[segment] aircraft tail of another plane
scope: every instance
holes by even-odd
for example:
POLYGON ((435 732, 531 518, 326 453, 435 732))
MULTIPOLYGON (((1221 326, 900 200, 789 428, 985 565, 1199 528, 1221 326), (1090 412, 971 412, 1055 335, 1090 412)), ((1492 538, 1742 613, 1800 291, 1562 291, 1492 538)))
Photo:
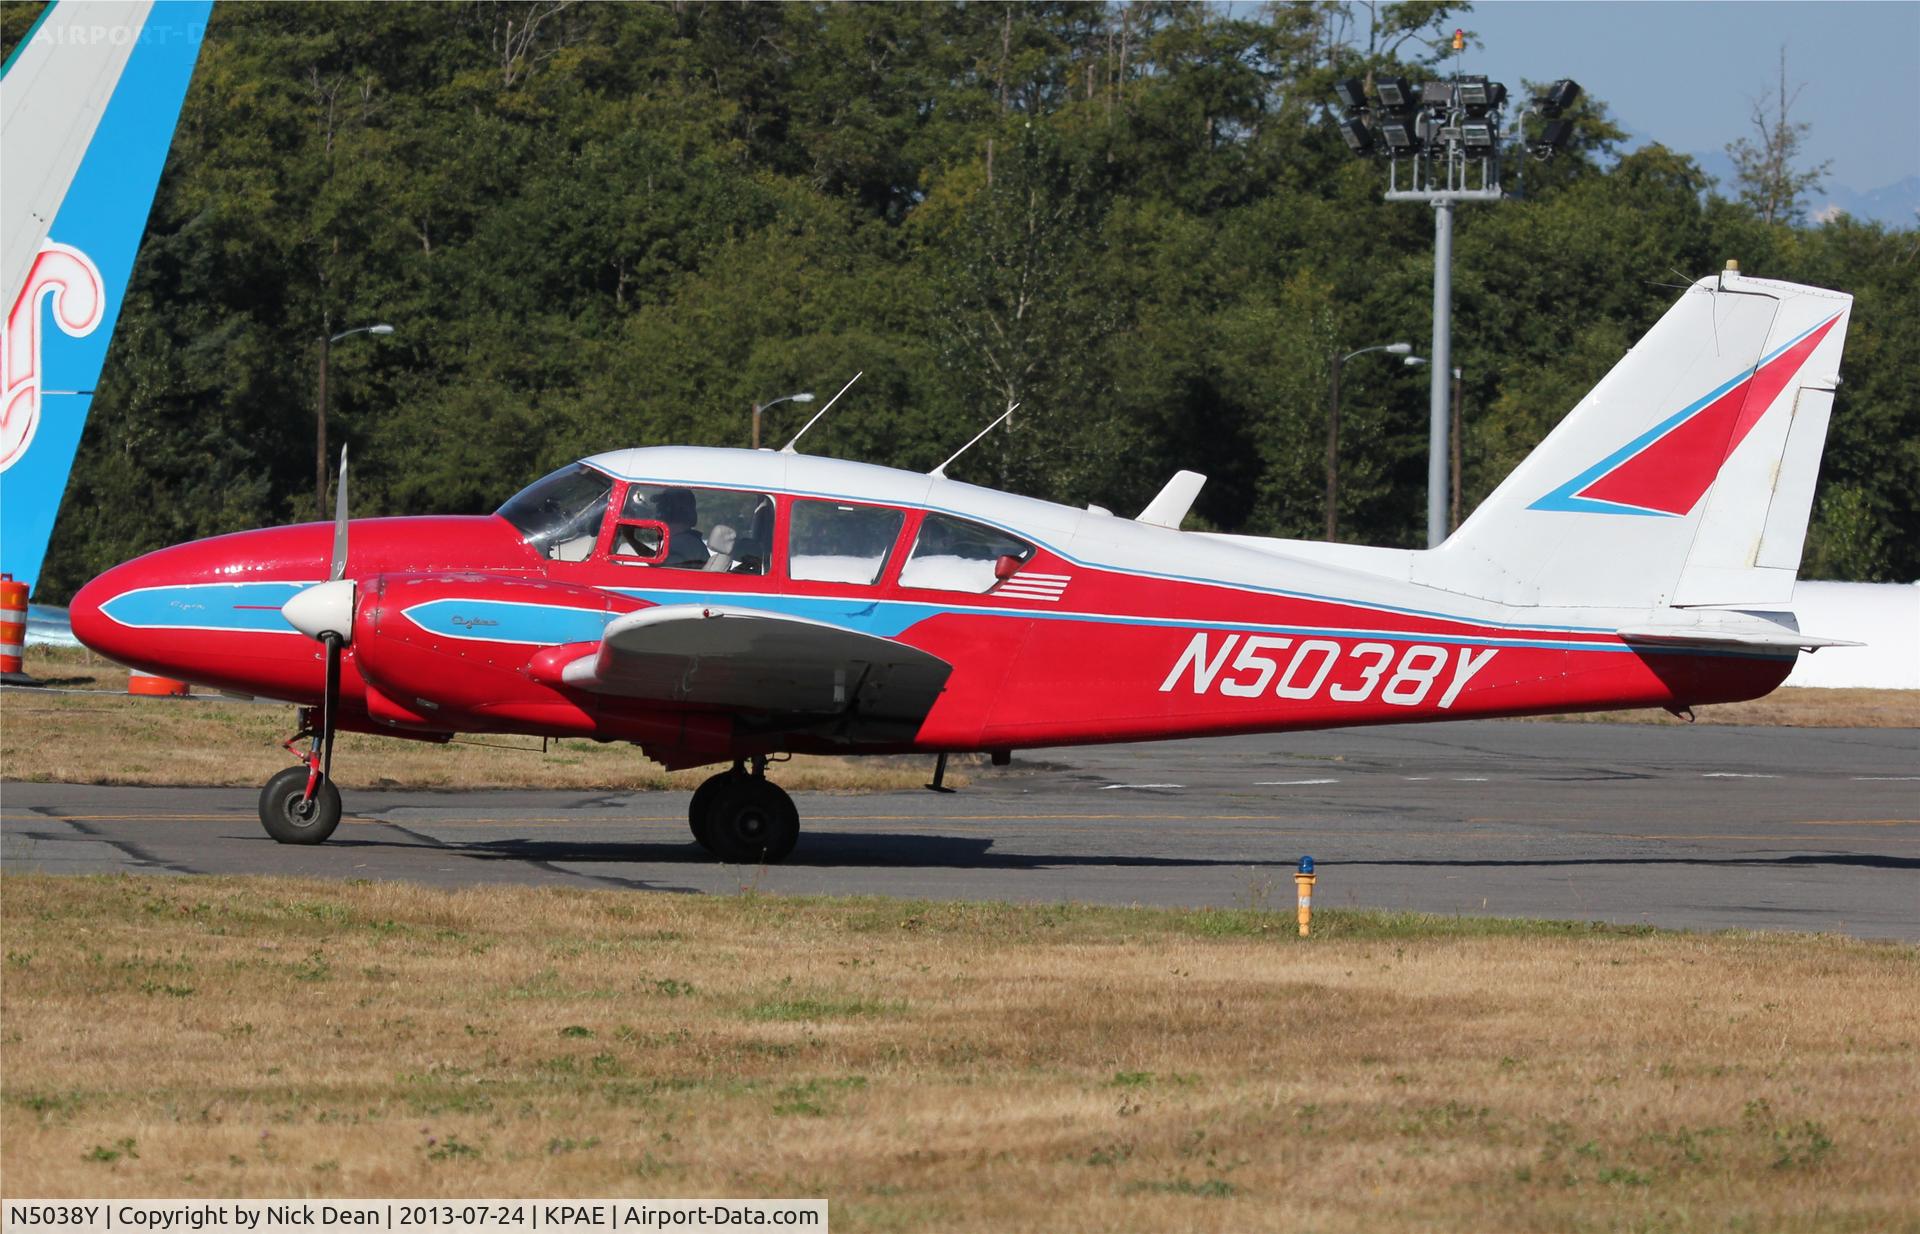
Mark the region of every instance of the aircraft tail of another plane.
POLYGON ((1851 296, 1805 286, 1743 277, 1733 270, 1698 281, 1439 548, 1411 555, 1413 582, 1516 605, 1623 608, 1776 608, 1789 603, 1801 555, 1851 307, 1851 296))
POLYGON ((207 22, 212 0, 59 0, 49 5, 0 71, 0 137, 7 162, 0 190, 0 293, 9 309, 0 333, 0 567, 31 587, 37 580, 207 22))

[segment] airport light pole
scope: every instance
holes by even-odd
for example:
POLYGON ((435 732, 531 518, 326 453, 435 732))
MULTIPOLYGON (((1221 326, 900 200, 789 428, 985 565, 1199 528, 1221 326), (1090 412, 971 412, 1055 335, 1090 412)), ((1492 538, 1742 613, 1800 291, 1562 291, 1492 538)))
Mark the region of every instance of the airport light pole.
MULTIPOLYGON (((1545 160, 1564 148, 1573 127, 1561 114, 1576 101, 1582 89, 1572 79, 1561 79, 1528 107, 1509 132, 1504 117, 1508 88, 1481 75, 1455 74, 1449 79, 1416 84, 1391 74, 1374 79, 1371 98, 1363 81, 1349 78, 1335 84, 1335 96, 1345 112, 1338 124, 1342 139, 1355 155, 1380 154, 1389 162, 1388 201, 1423 201, 1433 207, 1435 218, 1427 521, 1427 546, 1437 547, 1448 536, 1448 484, 1451 431, 1450 398, 1453 211, 1457 203, 1502 201, 1501 162, 1503 145, 1545 160), (1539 116, 1545 123, 1530 140, 1524 130, 1524 115, 1539 116)), ((1464 33, 1456 30, 1451 47, 1456 54, 1465 49, 1464 33)))
POLYGON ((1450 421, 1450 456, 1451 468, 1449 533, 1460 526, 1462 498, 1462 438, 1463 434, 1462 417, 1462 368, 1456 365, 1452 370, 1452 401, 1450 421))
POLYGON ((316 503, 317 517, 324 520, 328 517, 326 495, 328 473, 327 432, 326 424, 327 410, 329 354, 332 345, 353 335, 366 334, 383 336, 394 334, 394 326, 384 323, 350 329, 330 336, 322 336, 319 341, 319 358, 316 403, 316 503))
MULTIPOLYGON (((1462 429, 1463 375, 1460 365, 1451 369, 1450 464, 1451 469, 1449 534, 1460 526, 1462 501, 1462 429)), ((1429 362, 1423 357, 1410 357, 1404 362, 1411 367, 1429 362)))
POLYGON ((1373 352, 1382 352, 1411 358, 1412 347, 1410 343, 1396 342, 1362 348, 1343 355, 1337 352, 1332 355, 1327 425, 1325 521, 1325 539, 1330 542, 1336 540, 1337 530, 1338 457, 1340 425, 1340 379, 1343 366, 1355 357, 1373 352))
POLYGON ((802 392, 782 397, 763 404, 758 402, 752 403, 751 449, 760 449, 762 416, 765 411, 784 402, 791 401, 801 403, 811 403, 815 397, 812 392, 802 392))

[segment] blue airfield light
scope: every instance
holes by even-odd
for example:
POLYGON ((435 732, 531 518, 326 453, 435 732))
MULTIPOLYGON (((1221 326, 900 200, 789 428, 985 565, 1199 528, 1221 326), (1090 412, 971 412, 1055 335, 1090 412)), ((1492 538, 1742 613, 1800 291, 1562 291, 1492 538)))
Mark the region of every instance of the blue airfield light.
POLYGON ((1299 863, 1298 872, 1302 874, 1310 874, 1314 873, 1314 859, 1310 856, 1303 856, 1299 863))

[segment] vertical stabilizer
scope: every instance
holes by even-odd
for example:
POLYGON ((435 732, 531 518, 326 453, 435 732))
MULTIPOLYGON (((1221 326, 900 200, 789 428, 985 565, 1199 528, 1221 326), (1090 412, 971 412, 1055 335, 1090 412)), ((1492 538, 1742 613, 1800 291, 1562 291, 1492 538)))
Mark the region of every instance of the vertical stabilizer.
POLYGON ((0 80, 0 138, 5 150, 5 176, 0 178, 0 258, 7 315, 0 336, 0 567, 32 586, 40 569, 206 24, 211 0, 96 0, 53 3, 9 59, 0 80))
POLYGON ((1742 277, 1731 271, 1696 283, 1441 547, 1415 556, 1414 581, 1510 604, 1589 607, 1766 606, 1790 602, 1806 528, 1851 306, 1850 296, 1804 286, 1742 277))

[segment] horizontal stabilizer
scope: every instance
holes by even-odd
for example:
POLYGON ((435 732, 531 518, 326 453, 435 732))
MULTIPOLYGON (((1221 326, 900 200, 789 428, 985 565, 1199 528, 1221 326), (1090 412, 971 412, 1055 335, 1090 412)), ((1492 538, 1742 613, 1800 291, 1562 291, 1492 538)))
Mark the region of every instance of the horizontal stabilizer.
POLYGON ((1208 478, 1194 471, 1182 470, 1177 472, 1135 520, 1140 523, 1178 530, 1208 478))
POLYGON ((1776 649, 1784 651, 1793 649, 1814 650, 1825 647, 1855 647, 1864 645, 1854 641, 1807 635, 1776 619, 1743 613, 1726 612, 1700 614, 1692 621, 1659 621, 1619 629, 1618 634, 1625 642, 1682 647, 1723 647, 1755 650, 1776 649))

